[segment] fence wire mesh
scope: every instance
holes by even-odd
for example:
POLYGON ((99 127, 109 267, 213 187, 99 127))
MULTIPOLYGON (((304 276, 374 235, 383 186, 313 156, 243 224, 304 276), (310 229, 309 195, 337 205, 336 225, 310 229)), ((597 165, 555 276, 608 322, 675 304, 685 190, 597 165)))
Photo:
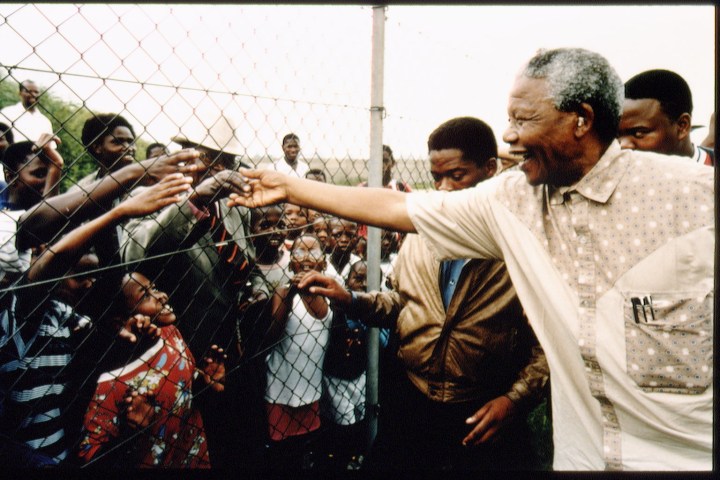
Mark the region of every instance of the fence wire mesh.
MULTIPOLYGON (((341 34, 321 38, 309 34, 329 12, 328 8, 297 7, 298 22, 270 6, 3 4, 0 29, 3 57, 0 67, 0 120, 4 141, 1 228, 0 405, 0 455, 8 466, 139 466, 194 467, 252 465, 261 458, 275 466, 306 467, 331 459, 343 467, 357 465, 365 448, 366 328, 321 301, 298 294, 292 284, 309 270, 320 270, 348 287, 365 290, 363 227, 290 205, 252 210, 225 207, 224 200, 238 185, 238 165, 284 169, 293 160, 298 174, 337 184, 358 184, 368 178, 371 8, 334 7, 341 34), (190 193, 169 174, 179 171, 194 177, 190 193), (186 148, 196 147, 201 157, 193 157, 186 148)), ((388 149, 385 160, 391 184, 407 190, 429 186, 425 164, 388 149)), ((383 248, 383 266, 397 251, 399 238, 389 234, 383 248)))

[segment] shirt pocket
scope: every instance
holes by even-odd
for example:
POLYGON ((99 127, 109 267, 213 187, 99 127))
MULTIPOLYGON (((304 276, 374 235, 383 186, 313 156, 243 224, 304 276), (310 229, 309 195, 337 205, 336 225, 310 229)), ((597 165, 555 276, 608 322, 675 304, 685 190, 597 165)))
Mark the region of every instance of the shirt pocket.
POLYGON ((713 293, 707 292, 694 294, 687 293, 637 293, 624 295, 624 322, 625 328, 627 372, 636 384, 646 392, 659 392, 689 394, 699 394, 705 391, 711 383, 713 371, 713 293), (652 309, 642 305, 644 299, 652 300, 652 309))

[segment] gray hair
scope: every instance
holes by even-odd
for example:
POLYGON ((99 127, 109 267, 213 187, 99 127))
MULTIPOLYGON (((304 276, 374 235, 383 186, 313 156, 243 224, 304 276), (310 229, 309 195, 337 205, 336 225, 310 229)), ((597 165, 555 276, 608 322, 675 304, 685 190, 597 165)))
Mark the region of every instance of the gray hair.
POLYGON ((528 63, 523 72, 524 77, 541 78, 547 81, 548 89, 557 109, 564 112, 580 112, 580 105, 585 102, 592 107, 595 115, 594 124, 600 140, 609 142, 616 137, 624 101, 624 85, 619 76, 606 59, 597 53, 578 48, 562 48, 549 50, 541 49, 528 63))

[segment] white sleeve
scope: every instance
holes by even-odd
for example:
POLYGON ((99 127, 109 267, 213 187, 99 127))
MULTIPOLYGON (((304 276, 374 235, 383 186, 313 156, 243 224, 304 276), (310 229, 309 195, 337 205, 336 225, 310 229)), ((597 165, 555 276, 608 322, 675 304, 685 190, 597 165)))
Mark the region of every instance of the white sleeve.
POLYGON ((495 179, 490 179, 472 188, 451 192, 410 192, 407 197, 407 211, 415 228, 439 259, 464 258, 477 258, 502 259, 502 253, 494 237, 493 230, 495 223, 493 216, 493 193, 498 183, 495 179))
POLYGON ((15 242, 17 234, 17 223, 18 219, 26 210, 21 210, 11 211, 5 210, 0 212, 0 278, 4 277, 6 272, 23 272, 29 268, 31 251, 18 251, 15 242))

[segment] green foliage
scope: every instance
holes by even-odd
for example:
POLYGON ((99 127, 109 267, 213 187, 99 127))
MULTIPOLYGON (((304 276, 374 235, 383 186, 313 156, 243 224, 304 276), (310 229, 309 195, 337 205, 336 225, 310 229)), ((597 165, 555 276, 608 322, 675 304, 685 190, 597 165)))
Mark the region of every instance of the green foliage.
MULTIPOLYGON (((65 191, 79 180, 96 169, 95 161, 86 151, 81 140, 82 129, 85 122, 93 113, 85 106, 63 100, 54 95, 42 85, 38 85, 43 93, 39 101, 39 110, 50 119, 54 131, 61 141, 58 150, 65 162, 65 173, 61 185, 61 191, 65 191)), ((0 108, 19 102, 18 90, 20 81, 5 71, 0 70, 0 108)), ((138 141, 137 152, 143 155, 148 142, 138 141)))
POLYGON ((552 470, 553 451, 552 426, 550 415, 549 397, 545 397, 542 402, 529 413, 527 421, 531 432, 535 455, 539 462, 539 470, 552 470))

